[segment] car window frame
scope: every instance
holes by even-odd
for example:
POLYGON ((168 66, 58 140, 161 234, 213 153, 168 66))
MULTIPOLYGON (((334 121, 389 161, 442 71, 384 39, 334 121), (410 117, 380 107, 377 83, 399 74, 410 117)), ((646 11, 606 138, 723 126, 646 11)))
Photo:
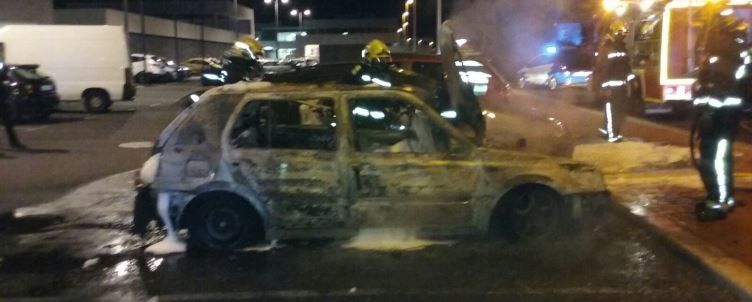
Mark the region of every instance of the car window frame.
POLYGON ((302 93, 298 92, 284 93, 260 92, 262 93, 248 93, 235 96, 241 98, 236 106, 227 122, 225 123, 222 135, 222 141, 223 149, 229 152, 240 150, 254 150, 270 152, 300 151, 327 152, 338 153, 342 147, 342 132, 341 134, 342 116, 338 110, 338 105, 342 96, 337 94, 317 93, 302 93), (258 147, 250 148, 239 148, 232 145, 232 131, 234 126, 237 122, 243 109, 249 102, 270 101, 290 101, 296 99, 309 98, 332 99, 335 122, 338 126, 334 127, 335 148, 333 150, 323 149, 262 148, 258 147))
POLYGON ((411 93, 399 91, 359 91, 355 93, 348 93, 342 96, 339 106, 338 117, 344 118, 343 124, 344 126, 342 130, 346 132, 347 141, 349 152, 356 155, 381 154, 397 155, 401 154, 414 156, 415 155, 430 155, 463 156, 472 153, 476 147, 471 140, 462 134, 460 130, 451 125, 452 124, 443 118, 432 108, 426 104, 416 96, 411 93), (422 153, 418 152, 387 152, 379 153, 358 151, 355 140, 355 128, 352 122, 352 113, 350 109, 350 105, 353 100, 359 98, 371 98, 396 99, 406 102, 425 113, 434 125, 443 129, 449 135, 461 145, 462 152, 454 152, 450 151, 446 152, 422 153))

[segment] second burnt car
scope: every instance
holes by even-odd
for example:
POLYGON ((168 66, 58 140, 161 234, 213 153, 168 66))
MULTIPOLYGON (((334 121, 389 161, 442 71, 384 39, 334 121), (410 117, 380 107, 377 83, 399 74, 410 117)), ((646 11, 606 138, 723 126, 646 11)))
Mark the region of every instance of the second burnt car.
POLYGON ((261 240, 335 238, 353 236, 361 229, 373 227, 393 227, 415 229, 419 234, 452 235, 489 231, 503 232, 516 239, 543 236, 553 233, 568 219, 576 217, 609 201, 602 176, 595 167, 568 159, 479 148, 423 101, 421 92, 406 88, 386 89, 360 86, 280 84, 259 82, 228 85, 207 91, 196 103, 182 112, 164 131, 156 143, 154 154, 142 170, 139 183, 149 188, 164 223, 174 232, 187 228, 188 238, 195 246, 220 249, 237 249, 261 240))

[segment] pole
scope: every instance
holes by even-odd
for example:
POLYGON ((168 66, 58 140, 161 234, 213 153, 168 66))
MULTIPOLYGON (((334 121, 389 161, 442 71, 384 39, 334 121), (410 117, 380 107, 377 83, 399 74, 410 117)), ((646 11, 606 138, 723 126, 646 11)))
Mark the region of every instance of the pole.
POLYGON ((413 52, 417 51, 417 24, 418 4, 418 0, 414 0, 413 9, 413 25, 412 42, 411 40, 412 48, 413 52))
POLYGON ((175 47, 174 55, 174 59, 179 62, 180 60, 179 42, 178 21, 178 11, 179 7, 178 2, 180 0, 173 0, 173 12, 174 10, 173 19, 174 41, 174 49, 175 47))
POLYGON ((205 0, 201 0, 200 4, 201 6, 201 13, 200 34, 200 44, 201 56, 202 58, 206 58, 205 42, 204 30, 205 22, 205 0))
POLYGON ((233 12, 233 19, 232 17, 233 24, 233 28, 235 35, 236 39, 238 36, 238 0, 233 0, 234 9, 233 12))
POLYGON ((301 12, 298 13, 299 21, 299 30, 302 31, 303 15, 303 13, 301 12))
MULTIPOLYGON (((143 76, 146 77, 147 71, 147 65, 146 42, 146 31, 144 9, 144 0, 139 0, 140 17, 141 37, 141 51, 144 57, 143 64, 143 76)), ((145 82, 148 83, 148 81, 145 82)))
POLYGON ((688 10, 687 41, 687 66, 688 70, 692 70, 695 63, 694 52, 694 46, 692 42, 694 40, 693 37, 694 35, 692 30, 693 26, 692 24, 693 22, 693 0, 690 0, 688 10))
POLYGON ((276 59, 279 59, 279 48, 278 33, 280 24, 279 23, 279 1, 281 0, 274 0, 275 10, 275 28, 274 32, 275 46, 275 55, 276 59))
POLYGON ((275 10, 275 34, 276 34, 280 25, 279 22, 279 1, 281 0, 274 0, 275 10))
POLYGON ((129 52, 131 51, 130 47, 130 43, 129 22, 129 4, 128 0, 123 0, 123 9, 124 27, 126 42, 127 48, 129 52))
POLYGON ((437 0, 436 22, 436 38, 435 43, 437 51, 437 53, 441 54, 440 43, 441 32, 442 18, 442 0, 437 0))

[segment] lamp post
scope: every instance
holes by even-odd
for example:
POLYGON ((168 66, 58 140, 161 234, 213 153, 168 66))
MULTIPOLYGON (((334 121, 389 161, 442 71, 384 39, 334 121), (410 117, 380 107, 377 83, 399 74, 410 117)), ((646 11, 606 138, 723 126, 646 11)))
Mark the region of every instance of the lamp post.
POLYGON ((300 10, 296 9, 292 9, 290 13, 291 16, 297 16, 298 18, 299 24, 299 28, 302 32, 302 28, 303 18, 304 16, 308 17, 311 16, 312 12, 310 9, 300 10))
POLYGON ((274 5, 275 13, 275 33, 278 28, 280 24, 279 23, 279 10, 280 2, 282 3, 281 4, 285 5, 289 4, 289 0, 264 0, 264 3, 268 5, 272 4, 274 5))
POLYGON ((412 38, 410 39, 413 52, 417 50, 417 0, 406 0, 405 5, 405 11, 403 14, 403 30, 406 31, 409 24, 407 21, 407 18, 410 14, 410 10, 412 6, 412 10, 413 8, 412 15, 412 38))

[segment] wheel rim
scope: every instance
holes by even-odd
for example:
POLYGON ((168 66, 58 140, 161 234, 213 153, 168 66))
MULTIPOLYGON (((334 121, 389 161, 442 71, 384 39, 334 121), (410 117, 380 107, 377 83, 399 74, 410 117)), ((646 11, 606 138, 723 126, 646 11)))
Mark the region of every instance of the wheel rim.
POLYGON ((213 239, 222 242, 226 242, 237 238, 241 232, 241 226, 240 219, 237 213, 229 208, 220 208, 212 211, 207 215, 206 223, 207 233, 213 239))
POLYGON ((549 82, 549 88, 550 90, 554 90, 556 89, 558 85, 556 79, 551 79, 549 82))
POLYGON ((551 233, 555 227, 557 209, 555 201, 548 197, 536 192, 529 192, 522 196, 515 202, 511 211, 513 223, 512 225, 514 233, 523 238, 534 238, 544 236, 551 233))
POLYGON ((518 83, 518 87, 520 88, 524 88, 526 85, 524 76, 523 78, 520 78, 518 83))
POLYGON ((101 97, 97 96, 92 96, 94 97, 91 97, 89 102, 91 107, 94 108, 100 108, 103 106, 104 102, 104 101, 101 97))

